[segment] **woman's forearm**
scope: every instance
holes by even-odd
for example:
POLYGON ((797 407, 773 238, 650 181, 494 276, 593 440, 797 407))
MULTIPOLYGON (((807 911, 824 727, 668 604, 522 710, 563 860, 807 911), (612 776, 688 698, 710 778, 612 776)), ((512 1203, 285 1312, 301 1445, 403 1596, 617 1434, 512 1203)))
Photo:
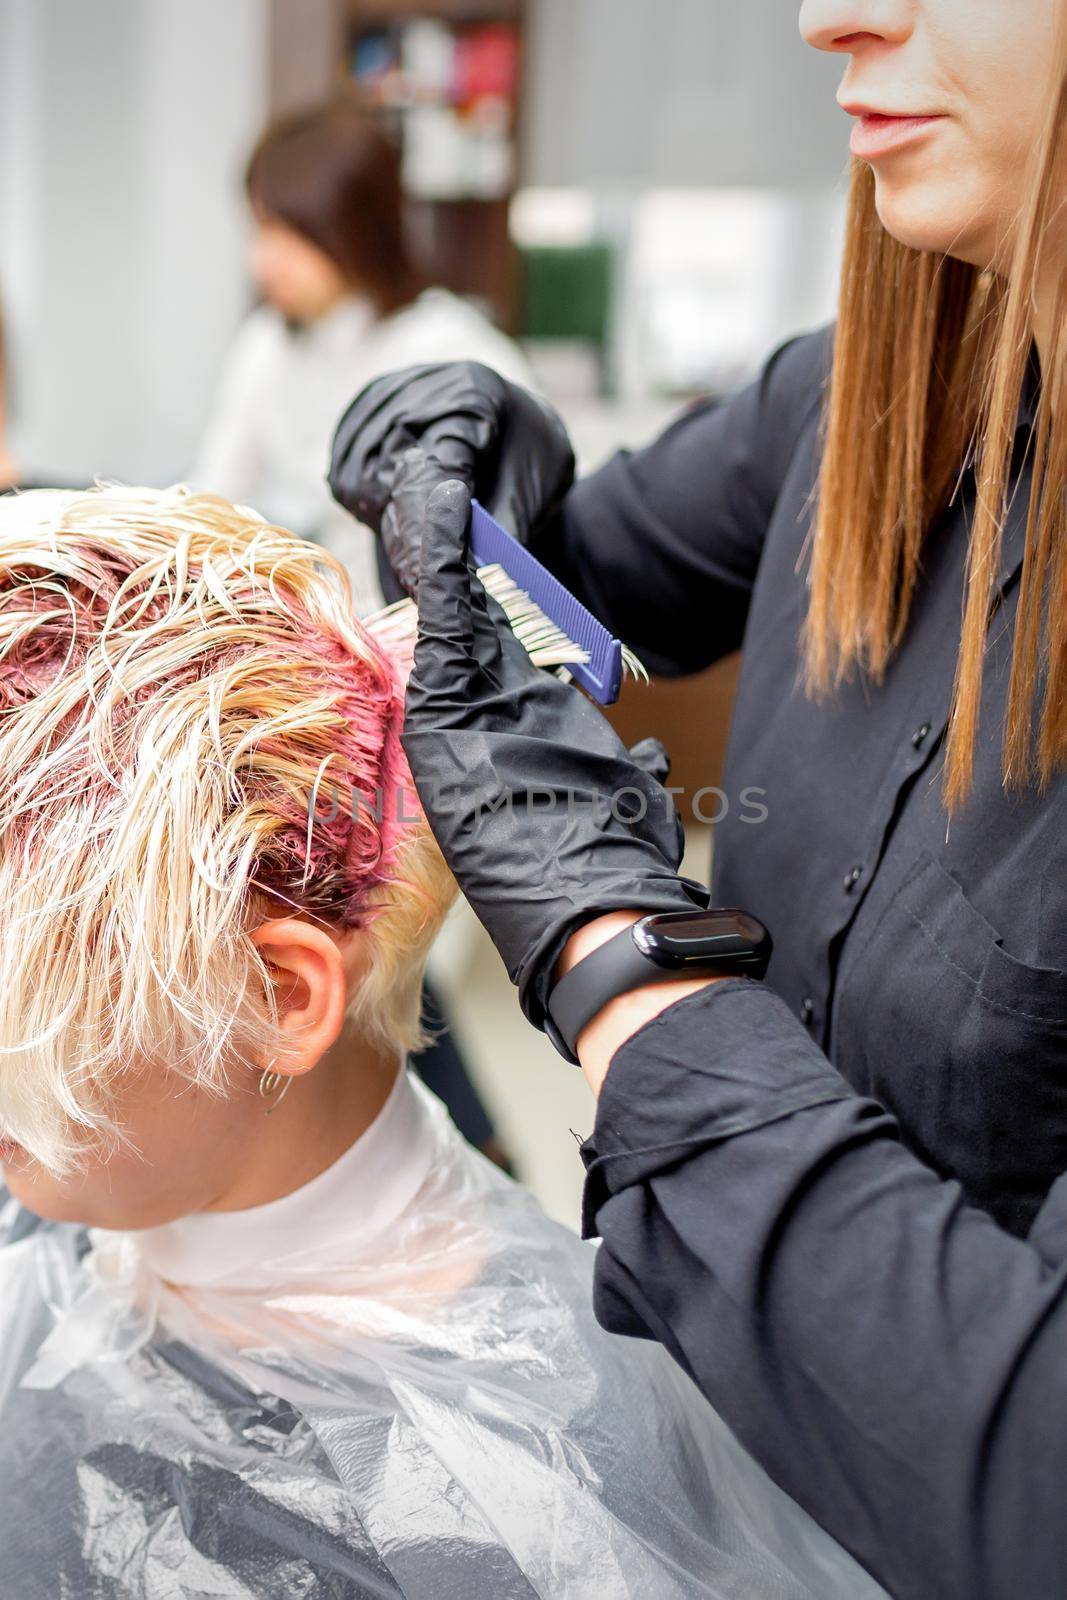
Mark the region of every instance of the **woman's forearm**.
MULTIPOLYGON (((584 1028, 577 1040, 577 1052, 583 1073, 594 1095, 598 1097, 614 1053, 641 1028, 668 1007, 720 980, 705 978, 680 980, 671 979, 620 995, 603 1008, 584 1028)), ((587 923, 573 934, 564 949, 557 968, 557 979, 602 944, 638 920, 643 913, 622 911, 608 914, 587 923)))

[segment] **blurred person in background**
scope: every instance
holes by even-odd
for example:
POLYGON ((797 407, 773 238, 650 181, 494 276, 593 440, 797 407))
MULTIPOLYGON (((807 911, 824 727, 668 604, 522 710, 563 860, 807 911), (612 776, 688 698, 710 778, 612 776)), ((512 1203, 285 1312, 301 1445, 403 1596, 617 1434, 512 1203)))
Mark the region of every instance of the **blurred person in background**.
POLYGON ((415 363, 478 360, 526 385, 532 377, 520 350, 472 305, 426 279, 406 237, 400 149, 350 90, 316 106, 283 116, 267 127, 251 154, 244 181, 253 221, 250 268, 262 302, 247 318, 230 351, 191 478, 197 485, 247 505, 333 550, 349 572, 357 614, 364 615, 381 603, 373 536, 353 539, 351 519, 334 503, 325 481, 329 444, 337 417, 359 387, 384 372, 415 363))

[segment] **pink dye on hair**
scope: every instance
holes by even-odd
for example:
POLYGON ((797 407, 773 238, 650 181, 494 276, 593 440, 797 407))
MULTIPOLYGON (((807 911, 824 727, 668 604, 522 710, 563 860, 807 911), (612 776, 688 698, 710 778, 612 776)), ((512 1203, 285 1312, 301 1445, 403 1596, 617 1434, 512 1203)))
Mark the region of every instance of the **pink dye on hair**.
MULTIPOLYGON (((301 652, 319 659, 342 721, 331 760, 320 783, 309 832, 307 811, 291 821, 293 857, 283 883, 273 884, 298 903, 354 926, 366 920, 371 890, 398 877, 400 851, 422 814, 400 738, 404 716, 404 688, 410 661, 385 650, 358 622, 354 625, 366 646, 367 656, 354 655, 341 641, 323 634, 310 623, 301 652)), ((261 867, 256 880, 268 891, 273 885, 261 867)))
MULTIPOLYGON (((365 646, 365 655, 354 653, 336 634, 325 632, 290 593, 288 613, 278 613, 275 651, 292 656, 293 670, 311 697, 332 699, 339 721, 332 749, 297 750, 286 733, 277 737, 287 753, 307 766, 310 780, 323 756, 330 755, 310 816, 311 794, 295 804, 291 791, 270 787, 262 768, 241 769, 240 781, 247 797, 277 815, 279 822, 257 858, 253 884, 288 905, 354 926, 366 918, 372 889, 398 876, 398 856, 421 812, 400 739, 409 657, 385 648, 358 623, 354 625, 365 646)), ((99 643, 107 610, 131 569, 87 541, 78 541, 79 578, 31 567, 0 573, 0 610, 10 607, 35 620, 7 649, 0 678, 0 709, 14 710, 43 693, 61 672, 68 678, 81 672, 99 643)), ((109 741, 118 770, 136 760, 138 714, 159 695, 154 682, 121 699, 109 710, 109 741)), ((197 652, 167 673, 174 690, 255 655, 257 645, 241 643, 197 652)), ((167 596, 145 597, 140 585, 127 588, 124 599, 145 627, 164 619, 170 607, 167 596)), ((87 803, 122 810, 121 784, 101 784, 86 795, 87 803)), ((60 740, 84 721, 84 704, 53 727, 51 741, 60 740)), ((252 587, 232 573, 230 592, 236 609, 253 599, 252 587)), ((258 585, 251 608, 262 641, 262 585, 258 585)), ((85 764, 85 745, 79 738, 69 765, 85 764)), ((55 773, 58 791, 64 789, 63 774, 55 773)))

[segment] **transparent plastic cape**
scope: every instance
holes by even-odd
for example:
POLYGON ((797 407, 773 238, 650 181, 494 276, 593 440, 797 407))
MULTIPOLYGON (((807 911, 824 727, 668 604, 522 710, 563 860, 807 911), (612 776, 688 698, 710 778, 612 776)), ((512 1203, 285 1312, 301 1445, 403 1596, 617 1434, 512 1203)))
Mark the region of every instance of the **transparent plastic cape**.
POLYGON ((463 1143, 437 1101, 417 1087, 434 1146, 429 1174, 386 1233, 364 1240, 358 1215, 320 1251, 313 1236, 299 1253, 261 1264, 240 1290, 174 1288, 147 1268, 137 1235, 91 1235, 73 1226, 39 1225, 0 1192, 0 1589, 15 1600, 224 1597, 228 1600, 404 1596, 411 1600, 701 1600, 863 1600, 883 1592, 766 1477, 659 1347, 603 1333, 591 1314, 592 1247, 549 1221, 529 1196, 463 1143))

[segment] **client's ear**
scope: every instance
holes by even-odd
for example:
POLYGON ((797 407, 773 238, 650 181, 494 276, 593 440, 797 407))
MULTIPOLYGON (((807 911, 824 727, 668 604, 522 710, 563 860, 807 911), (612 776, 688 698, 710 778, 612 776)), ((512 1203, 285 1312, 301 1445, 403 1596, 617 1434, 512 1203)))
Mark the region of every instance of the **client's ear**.
POLYGON ((300 1075, 312 1069, 337 1039, 343 1026, 349 982, 351 978, 354 952, 323 928, 292 916, 265 921, 250 934, 272 976, 280 1023, 293 1049, 275 1064, 275 1070, 286 1075, 300 1075))

